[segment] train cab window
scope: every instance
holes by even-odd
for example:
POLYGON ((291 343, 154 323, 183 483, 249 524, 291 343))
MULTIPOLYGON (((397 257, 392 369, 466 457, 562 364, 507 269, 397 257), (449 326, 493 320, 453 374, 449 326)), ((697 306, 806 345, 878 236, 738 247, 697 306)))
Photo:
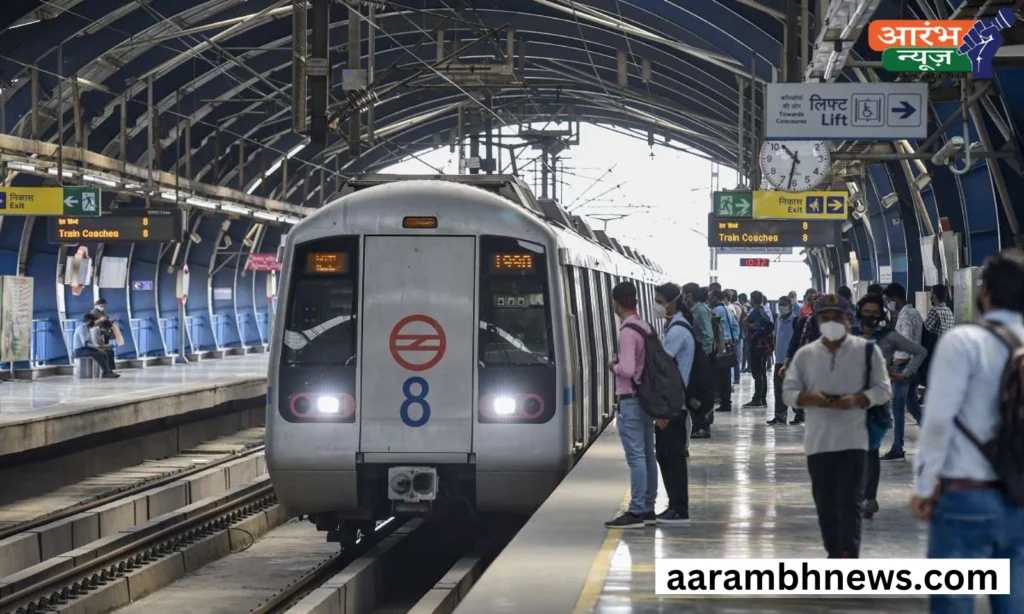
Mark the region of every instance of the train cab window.
POLYGON ((312 365, 338 365, 351 364, 356 352, 356 335, 358 263, 358 237, 330 237, 297 246, 292 260, 283 346, 283 363, 289 366, 312 365))
POLYGON ((544 246, 512 238, 492 236, 481 236, 481 253, 479 357, 485 367, 549 365, 553 363, 553 355, 546 256, 544 246))

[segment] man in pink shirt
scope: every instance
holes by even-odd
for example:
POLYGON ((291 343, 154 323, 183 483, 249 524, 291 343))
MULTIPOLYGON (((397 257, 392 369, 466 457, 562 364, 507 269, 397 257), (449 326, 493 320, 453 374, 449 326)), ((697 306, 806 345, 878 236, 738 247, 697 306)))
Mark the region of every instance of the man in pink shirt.
POLYGON ((608 366, 615 376, 615 388, 618 411, 617 427, 630 471, 630 490, 631 498, 628 511, 605 525, 611 528, 643 528, 645 524, 657 524, 654 510, 658 482, 655 449, 655 427, 653 419, 646 413, 636 393, 642 375, 645 362, 645 341, 639 333, 625 325, 633 324, 651 333, 652 329, 637 313, 637 290, 632 282, 622 282, 612 289, 613 308, 620 321, 618 340, 619 353, 608 366))

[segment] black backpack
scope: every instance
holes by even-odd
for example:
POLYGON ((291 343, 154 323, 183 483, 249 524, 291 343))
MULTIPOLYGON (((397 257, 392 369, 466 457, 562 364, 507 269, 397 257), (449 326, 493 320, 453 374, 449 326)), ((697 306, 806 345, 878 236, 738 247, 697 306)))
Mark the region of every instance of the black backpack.
POLYGON ((643 328, 631 323, 624 325, 640 334, 645 339, 645 363, 637 389, 637 395, 646 412, 654 418, 674 419, 682 415, 686 401, 685 389, 675 361, 668 355, 656 333, 647 333, 643 328))
POLYGON ((1006 493, 1018 507, 1024 507, 1024 347, 1014 333, 1004 326, 987 322, 981 325, 997 336, 1011 351, 1001 379, 1000 396, 1001 425, 994 439, 983 443, 956 417, 955 423, 958 428, 984 455, 992 465, 1006 493))
POLYGON ((713 368, 710 357, 706 353, 698 339, 692 326, 684 320, 674 322, 669 325, 669 329, 675 326, 681 326, 687 329, 694 340, 694 356, 688 380, 689 384, 684 386, 687 407, 691 413, 701 416, 705 415, 713 410, 715 393, 712 385, 713 379, 713 368))

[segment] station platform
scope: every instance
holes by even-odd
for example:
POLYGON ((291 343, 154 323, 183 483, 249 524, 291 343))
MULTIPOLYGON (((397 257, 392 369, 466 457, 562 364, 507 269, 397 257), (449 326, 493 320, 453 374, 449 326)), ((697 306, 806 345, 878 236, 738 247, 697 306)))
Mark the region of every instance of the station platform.
MULTIPOLYGON (((690 526, 649 526, 643 529, 606 529, 603 523, 627 508, 629 483, 628 469, 615 425, 610 425, 556 490, 483 575, 456 610, 456 614, 490 614, 522 612, 541 614, 634 614, 664 612, 754 612, 769 613, 837 611, 870 613, 928 611, 924 599, 818 598, 728 598, 659 596, 655 594, 655 559, 785 558, 806 559, 827 557, 822 546, 802 442, 803 426, 768 427, 768 410, 738 408, 749 399, 750 379, 746 375, 742 393, 734 393, 734 411, 716 414, 711 439, 691 441, 689 465, 690 526)), ((912 462, 908 460, 883 462, 879 496, 880 512, 863 526, 862 558, 922 558, 926 551, 926 525, 913 519, 907 509, 912 481, 912 462)), ((918 427, 907 424, 908 453, 915 451, 918 427)), ((659 485, 657 511, 665 510, 666 500, 663 486, 659 485)))
POLYGON ((195 412, 207 412, 219 408, 231 409, 232 404, 250 404, 266 395, 267 354, 250 354, 200 362, 187 365, 161 366, 119 371, 120 379, 77 379, 72 376, 60 376, 28 381, 11 381, 0 384, 0 467, 5 458, 108 433, 119 429, 136 427, 157 421, 172 422, 195 412))

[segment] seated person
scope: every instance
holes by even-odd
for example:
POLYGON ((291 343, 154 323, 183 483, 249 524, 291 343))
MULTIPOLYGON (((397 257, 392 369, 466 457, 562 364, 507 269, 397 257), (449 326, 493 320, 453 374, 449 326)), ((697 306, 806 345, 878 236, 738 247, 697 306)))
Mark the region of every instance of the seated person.
MULTIPOLYGON (((83 316, 83 323, 76 328, 73 339, 73 354, 75 358, 91 358, 98 364, 105 378, 116 378, 121 377, 113 372, 112 364, 108 364, 107 355, 102 352, 94 341, 92 332, 96 325, 96 318, 91 312, 83 316)), ((112 353, 109 361, 112 363, 112 353)))
POLYGON ((114 339, 113 325, 109 319, 104 317, 98 319, 90 332, 93 344, 103 355, 110 370, 113 371, 115 366, 114 353, 115 345, 110 342, 114 339))

